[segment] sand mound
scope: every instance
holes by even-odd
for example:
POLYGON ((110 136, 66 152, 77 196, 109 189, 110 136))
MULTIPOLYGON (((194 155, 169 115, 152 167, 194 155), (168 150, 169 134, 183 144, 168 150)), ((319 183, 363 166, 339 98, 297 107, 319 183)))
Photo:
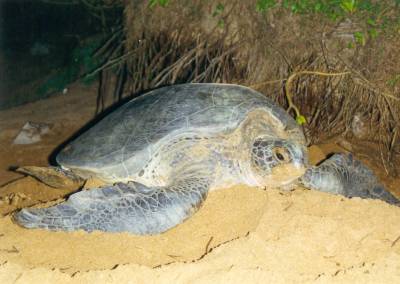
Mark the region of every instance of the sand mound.
POLYGON ((186 222, 184 226, 178 226, 161 235, 149 236, 138 236, 127 234, 115 234, 96 232, 89 234, 83 231, 71 233, 63 232, 50 232, 43 230, 26 230, 12 223, 9 216, 0 220, 3 235, 1 239, 0 250, 0 260, 10 260, 30 268, 40 266, 50 268, 58 268, 67 273, 97 269, 111 269, 119 264, 132 263, 154 267, 178 261, 190 261, 201 258, 208 250, 217 245, 245 235, 250 231, 254 231, 261 217, 266 201, 266 196, 263 191, 252 188, 234 188, 230 190, 220 191, 212 195, 200 212, 186 222))

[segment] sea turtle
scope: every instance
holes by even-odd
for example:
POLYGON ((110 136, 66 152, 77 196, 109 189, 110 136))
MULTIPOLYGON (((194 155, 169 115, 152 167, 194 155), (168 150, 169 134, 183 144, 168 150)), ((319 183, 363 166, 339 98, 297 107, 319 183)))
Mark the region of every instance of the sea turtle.
POLYGON ((211 189, 228 187, 236 184, 285 188, 299 180, 309 188, 345 195, 351 197, 378 198, 395 204, 397 200, 379 184, 371 171, 350 156, 335 155, 318 167, 309 167, 305 139, 301 129, 289 115, 264 95, 249 88, 237 85, 208 83, 204 84, 184 84, 165 87, 151 91, 126 103, 111 113, 64 148, 56 157, 60 172, 71 178, 82 178, 97 177, 109 184, 104 187, 80 191, 70 196, 66 202, 47 208, 36 208, 24 209, 14 215, 14 220, 25 227, 68 231, 82 229, 86 231, 130 232, 137 234, 155 234, 163 232, 182 222, 199 209, 211 189))

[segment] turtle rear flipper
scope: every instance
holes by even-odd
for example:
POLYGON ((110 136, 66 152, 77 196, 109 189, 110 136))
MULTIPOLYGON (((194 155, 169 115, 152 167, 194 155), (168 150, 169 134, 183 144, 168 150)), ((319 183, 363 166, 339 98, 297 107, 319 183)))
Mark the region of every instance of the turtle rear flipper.
POLYGON ((391 204, 400 205, 400 201, 384 188, 378 181, 378 180, 372 171, 365 165, 361 162, 353 158, 352 155, 340 154, 335 154, 318 166, 308 169, 305 174, 299 181, 307 188, 320 191, 343 195, 350 198, 353 197, 369 198, 374 199, 380 199, 391 204))
POLYGON ((177 225, 192 215, 199 208, 206 197, 209 187, 209 181, 205 178, 188 178, 174 183, 167 187, 158 187, 150 188, 136 182, 122 183, 111 186, 83 191, 71 195, 66 202, 49 208, 33 209, 24 209, 14 215, 14 220, 25 228, 42 228, 52 230, 72 231, 81 229, 90 232, 96 230, 111 232, 129 232, 137 234, 157 234, 165 231, 177 225))
POLYGON ((16 168, 16 172, 31 176, 48 185, 55 188, 80 188, 84 184, 84 180, 70 171, 63 169, 59 167, 46 167, 28 166, 16 168))

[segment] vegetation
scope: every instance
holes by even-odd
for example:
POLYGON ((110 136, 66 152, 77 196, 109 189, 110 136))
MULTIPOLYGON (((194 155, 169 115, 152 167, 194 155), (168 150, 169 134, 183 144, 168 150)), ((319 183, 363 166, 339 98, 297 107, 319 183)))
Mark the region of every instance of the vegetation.
MULTIPOLYGON (((365 45, 367 38, 375 39, 379 34, 389 29, 395 31, 399 31, 400 25, 398 14, 393 12, 393 6, 388 6, 386 1, 358 0, 285 0, 281 1, 271 0, 258 0, 256 6, 257 11, 264 13, 272 9, 276 9, 280 7, 287 9, 296 14, 320 14, 325 16, 334 21, 338 21, 344 18, 355 18, 359 20, 361 19, 365 27, 365 30, 361 32, 355 32, 354 35, 358 44, 365 45)), ((393 4, 397 9, 400 4, 400 0, 392 0, 393 4)))
MULTIPOLYGON (((353 18, 362 19, 365 25, 365 31, 355 33, 354 35, 358 44, 365 45, 367 38, 375 39, 378 35, 386 30, 391 29, 397 32, 400 30, 400 20, 397 13, 393 13, 393 6, 388 6, 386 1, 360 0, 284 0, 280 1, 274 0, 257 0, 255 6, 256 11, 263 13, 281 8, 286 9, 295 14, 309 15, 312 14, 320 14, 334 21, 338 21, 344 18, 353 18)), ((171 0, 150 0, 148 7, 153 8, 156 6, 167 7, 171 0)), ((218 2, 212 16, 220 15, 224 9, 224 5, 218 2)), ((397 9, 400 4, 400 0, 391 0, 397 9)))
POLYGON ((94 20, 94 25, 97 25, 96 31, 96 35, 87 37, 80 40, 77 45, 70 53, 66 61, 63 65, 46 79, 36 90, 36 97, 45 97, 49 94, 61 91, 71 83, 79 80, 85 84, 89 84, 98 78, 97 73, 93 72, 113 55, 121 51, 115 50, 115 46, 110 45, 109 38, 114 35, 120 36, 122 18, 122 5, 121 1, 107 0, 70 0, 66 1, 52 0, 41 0, 42 2, 55 5, 75 5, 86 9, 94 20))
POLYGON ((97 77, 92 75, 88 76, 81 76, 88 73, 100 65, 101 61, 100 57, 94 57, 93 55, 97 49, 101 46, 103 40, 99 37, 95 37, 88 40, 84 43, 74 49, 71 54, 67 63, 53 74, 48 77, 36 91, 38 97, 44 97, 48 94, 61 91, 71 83, 79 79, 86 84, 92 83, 97 77))
MULTIPOLYGON (((259 13, 264 14, 284 9, 289 11, 294 14, 303 15, 321 15, 335 22, 339 22, 346 18, 353 18, 362 23, 362 30, 353 32, 355 42, 348 42, 348 48, 355 48, 354 44, 365 46, 368 40, 372 40, 386 32, 396 32, 400 31, 400 21, 397 13, 393 13, 392 6, 388 6, 386 1, 358 0, 284 0, 280 1, 274 0, 256 0, 253 8, 259 13)), ((95 46, 99 49, 99 42, 98 41, 78 47, 75 51, 71 60, 65 68, 47 80, 37 92, 44 93, 62 90, 66 85, 82 77, 86 82, 89 78, 93 79, 96 74, 104 69, 113 68, 117 70, 121 62, 114 60, 121 55, 121 46, 118 53, 109 54, 106 52, 102 54, 103 58, 95 57, 92 56, 96 50, 95 46)), ((104 31, 103 35, 111 37, 113 32, 116 29, 121 29, 122 21, 118 21, 117 28, 115 23, 110 23, 110 15, 115 15, 115 9, 122 8, 122 2, 118 0, 71 0, 67 1, 51 0, 42 0, 43 2, 66 5, 84 5, 99 22, 102 26, 104 31), (109 29, 110 25, 113 29, 109 29)), ((218 23, 218 27, 223 28, 224 24, 223 16, 226 5, 221 2, 217 2, 212 13, 212 17, 219 17, 218 23)), ((166 8, 175 1, 171 0, 148 0, 148 8, 153 9, 159 7, 166 8)), ((399 75, 397 74, 387 82, 390 85, 397 84, 399 75)), ((398 8, 400 0, 393 0, 394 7, 398 8)), ((299 122, 305 122, 304 117, 298 117, 299 122)), ((109 46, 110 49, 115 46, 109 46)))

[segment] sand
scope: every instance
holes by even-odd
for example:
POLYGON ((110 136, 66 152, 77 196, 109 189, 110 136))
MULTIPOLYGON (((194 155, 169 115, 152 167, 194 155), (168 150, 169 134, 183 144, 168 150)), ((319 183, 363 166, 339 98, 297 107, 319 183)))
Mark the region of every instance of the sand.
MULTIPOLYGON (((267 283, 313 283, 400 283, 400 209, 377 200, 348 199, 324 193, 311 191, 299 188, 291 192, 284 192, 273 189, 252 188, 241 186, 211 192, 202 208, 189 220, 165 233, 157 236, 137 236, 126 234, 115 234, 75 232, 71 233, 24 229, 12 223, 9 213, 21 207, 59 199, 71 191, 51 188, 33 179, 8 170, 9 166, 26 165, 48 165, 47 158, 54 148, 71 135, 92 117, 94 112, 95 93, 93 89, 76 85, 72 87, 68 95, 60 96, 0 112, 0 186, 0 213, 4 215, 0 220, 0 283, 267 283), (12 141, 26 121, 51 123, 53 127, 41 142, 31 145, 12 145, 12 141)), ((310 147, 312 161, 316 163, 333 151, 345 151, 341 146, 333 143, 310 147)), ((390 187, 399 186, 398 180, 390 179, 390 187)))

